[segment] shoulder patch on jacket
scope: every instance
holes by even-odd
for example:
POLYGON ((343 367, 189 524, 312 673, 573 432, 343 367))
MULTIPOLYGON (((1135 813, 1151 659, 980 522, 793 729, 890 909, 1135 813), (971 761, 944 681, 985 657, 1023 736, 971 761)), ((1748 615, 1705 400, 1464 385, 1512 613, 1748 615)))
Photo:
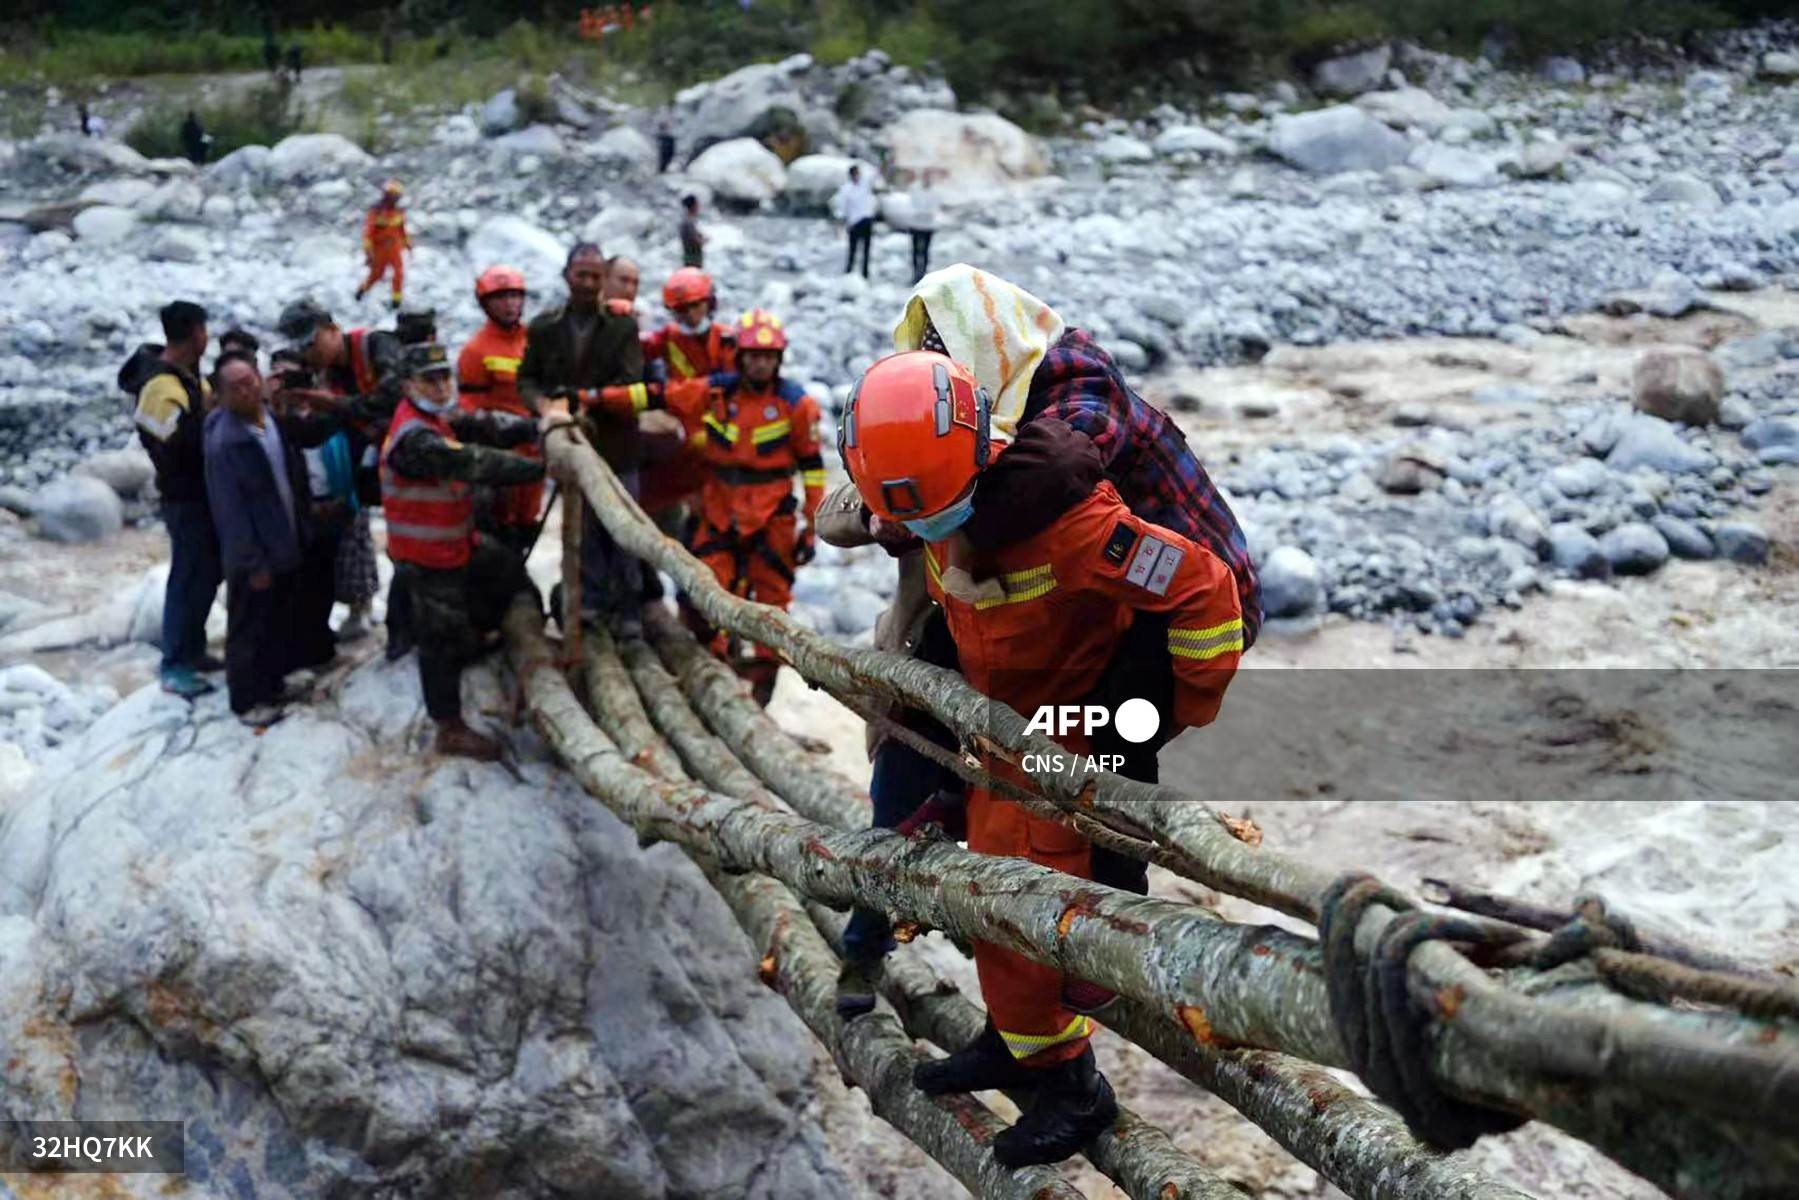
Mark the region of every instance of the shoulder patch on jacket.
POLYGON ((805 390, 799 383, 784 379, 778 383, 777 393, 779 397, 790 404, 795 404, 805 397, 805 390))
POLYGON ((161 441, 167 441, 174 433, 182 416, 189 409, 189 397, 181 382, 172 374, 164 373, 156 376, 146 383, 139 395, 134 415, 135 424, 161 441))
POLYGON ((1138 535, 1127 522, 1120 521, 1114 527, 1102 551, 1104 559, 1117 566, 1123 566, 1131 548, 1135 544, 1138 535))

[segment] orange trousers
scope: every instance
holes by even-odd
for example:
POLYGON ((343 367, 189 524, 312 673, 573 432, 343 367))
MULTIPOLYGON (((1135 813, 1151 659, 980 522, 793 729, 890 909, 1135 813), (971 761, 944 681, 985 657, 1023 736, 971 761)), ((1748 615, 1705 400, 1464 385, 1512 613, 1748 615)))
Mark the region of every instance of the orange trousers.
POLYGON ((358 289, 358 296, 367 292, 385 275, 392 271, 392 296, 396 304, 402 300, 405 268, 403 248, 397 247, 390 250, 378 248, 368 255, 369 274, 358 289))
MULTIPOLYGON (((693 542, 696 556, 711 569, 722 586, 739 596, 786 610, 791 600, 797 542, 797 521, 793 513, 773 516, 759 533, 741 539, 703 520, 693 542)), ((755 652, 758 658, 775 659, 774 651, 758 645, 755 652)))
MULTIPOLYGON (((1047 1067, 1079 1056, 1087 1048, 1093 1028, 1091 1019, 1067 1009, 1062 1004, 1063 973, 994 944, 976 940, 974 954, 982 996, 994 1024, 1014 1057, 1029 1066, 1047 1067)), ((1079 878, 1091 878, 1090 845, 1083 836, 1056 822, 1032 816, 1015 802, 998 798, 985 789, 971 788, 967 805, 967 848, 982 854, 1023 858, 1079 878)))

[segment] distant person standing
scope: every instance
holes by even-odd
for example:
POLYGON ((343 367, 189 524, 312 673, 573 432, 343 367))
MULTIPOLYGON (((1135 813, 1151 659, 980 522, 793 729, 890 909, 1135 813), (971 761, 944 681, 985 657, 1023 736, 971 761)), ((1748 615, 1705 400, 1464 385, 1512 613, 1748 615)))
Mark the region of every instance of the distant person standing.
POLYGON ((78 103, 78 111, 80 131, 85 138, 93 136, 90 110, 87 103, 84 99, 78 103))
POLYGON ((390 179, 383 185, 381 199, 367 211, 362 243, 369 272, 355 294, 358 301, 383 277, 391 274, 391 304, 397 311, 403 302, 405 271, 404 254, 413 248, 405 225, 405 213, 398 205, 404 189, 398 180, 390 179))
POLYGON ((666 173, 675 156, 676 144, 671 117, 665 112, 659 117, 656 127, 656 141, 658 157, 658 174, 666 173))
POLYGON ((189 109, 180 131, 180 135, 186 157, 196 165, 203 165, 207 159, 211 138, 206 132, 195 110, 189 109))
POLYGON ((936 170, 928 168, 922 172, 919 185, 910 195, 911 207, 910 226, 912 245, 913 284, 917 284, 928 273, 930 245, 938 221, 939 199, 933 185, 936 170))
POLYGON ((303 62, 303 52, 301 46, 297 43, 292 43, 288 48, 286 54, 287 67, 293 83, 297 84, 301 81, 303 62))
POLYGON ((699 225, 700 202, 696 194, 687 194, 682 199, 683 216, 679 228, 683 266, 703 268, 703 255, 706 238, 699 225))
POLYGON ((862 273, 865 279, 869 277, 869 254, 877 206, 872 184, 864 179, 859 165, 852 165, 848 171, 848 178, 835 195, 833 205, 836 215, 843 221, 848 237, 848 254, 845 273, 854 271, 858 247, 862 257, 862 273))
POLYGON ((265 67, 271 75, 278 75, 280 68, 280 50, 274 36, 272 23, 265 21, 264 37, 262 49, 262 54, 265 67))

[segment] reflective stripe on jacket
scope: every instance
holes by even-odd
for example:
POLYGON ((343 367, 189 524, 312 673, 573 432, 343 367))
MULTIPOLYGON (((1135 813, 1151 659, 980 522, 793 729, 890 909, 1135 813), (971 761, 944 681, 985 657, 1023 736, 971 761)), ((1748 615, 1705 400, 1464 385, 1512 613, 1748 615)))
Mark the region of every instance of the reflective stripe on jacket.
POLYGON ((453 445, 457 443, 449 425, 441 417, 421 411, 408 399, 401 402, 381 449, 380 472, 389 557, 396 561, 444 571, 464 566, 470 559, 473 524, 472 490, 467 483, 455 480, 429 480, 400 475, 390 464, 391 449, 414 429, 428 429, 453 445))

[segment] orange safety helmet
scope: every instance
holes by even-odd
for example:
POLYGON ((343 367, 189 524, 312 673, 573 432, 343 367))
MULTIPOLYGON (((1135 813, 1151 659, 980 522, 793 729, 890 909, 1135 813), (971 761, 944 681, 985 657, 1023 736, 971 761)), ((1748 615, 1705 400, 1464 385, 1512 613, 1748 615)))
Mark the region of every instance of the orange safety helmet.
POLYGON ((666 281, 662 291, 662 298, 665 306, 672 310, 701 301, 716 300, 713 281, 707 273, 695 267, 684 267, 675 271, 666 281))
POLYGON ((740 320, 735 339, 738 352, 764 350, 784 351, 787 346, 787 339, 782 322, 779 317, 765 309, 753 309, 744 313, 740 320))
POLYGON ((397 179, 389 178, 382 186, 382 192, 386 195, 398 197, 404 194, 404 188, 401 182, 397 179))
POLYGON ((475 293, 478 301, 499 293, 511 291, 523 292, 527 290, 525 277, 518 269, 503 265, 495 265, 480 273, 475 285, 475 293))
POLYGON ((938 514, 961 498, 992 458, 989 397, 968 367, 938 352, 918 350, 889 356, 872 365, 853 388, 839 427, 839 451, 869 511, 887 520, 914 520, 938 514))

